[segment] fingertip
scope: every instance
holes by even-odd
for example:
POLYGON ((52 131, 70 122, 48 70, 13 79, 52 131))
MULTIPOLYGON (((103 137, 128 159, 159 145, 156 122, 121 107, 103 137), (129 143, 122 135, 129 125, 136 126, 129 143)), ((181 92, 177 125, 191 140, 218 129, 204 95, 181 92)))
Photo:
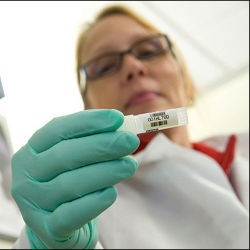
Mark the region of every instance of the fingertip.
POLYGON ((138 168, 138 161, 135 159, 131 157, 126 157, 129 158, 131 163, 135 169, 135 173, 138 168))
POLYGON ((119 128, 123 123, 124 121, 124 117, 123 113, 118 110, 114 109, 111 109, 107 111, 110 113, 110 117, 113 122, 114 120, 113 128, 114 130, 119 128))
POLYGON ((131 132, 127 131, 122 131, 122 134, 123 132, 126 136, 127 144, 128 142, 130 149, 131 147, 131 151, 130 153, 134 152, 139 146, 140 145, 140 141, 138 137, 138 136, 131 132))
POLYGON ((125 164, 127 171, 127 175, 126 178, 129 178, 133 176, 136 172, 138 168, 138 162, 134 159, 132 157, 126 156, 128 157, 124 157, 123 160, 125 164))
POLYGON ((105 203, 106 207, 108 207, 112 205, 115 201, 117 197, 118 193, 116 188, 113 186, 109 186, 111 187, 105 188, 104 191, 103 189, 99 198, 105 203))

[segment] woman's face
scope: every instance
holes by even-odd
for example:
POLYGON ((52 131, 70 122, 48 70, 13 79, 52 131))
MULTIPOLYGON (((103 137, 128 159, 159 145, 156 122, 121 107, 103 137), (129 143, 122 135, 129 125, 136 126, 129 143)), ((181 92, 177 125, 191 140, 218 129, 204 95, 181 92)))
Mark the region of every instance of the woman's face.
MULTIPOLYGON (((169 53, 159 56, 149 60, 139 60, 131 54, 127 54, 123 57, 123 61, 120 70, 112 75, 106 76, 96 80, 88 81, 87 97, 90 108, 109 108, 120 110, 124 115, 145 113, 150 112, 185 106, 186 102, 185 87, 179 67, 173 55, 169 53)), ((146 28, 139 24, 131 18, 126 16, 117 14, 104 18, 96 24, 90 32, 81 53, 81 64, 107 52, 122 51, 129 49, 135 42, 144 38, 154 35, 154 32, 146 28)))

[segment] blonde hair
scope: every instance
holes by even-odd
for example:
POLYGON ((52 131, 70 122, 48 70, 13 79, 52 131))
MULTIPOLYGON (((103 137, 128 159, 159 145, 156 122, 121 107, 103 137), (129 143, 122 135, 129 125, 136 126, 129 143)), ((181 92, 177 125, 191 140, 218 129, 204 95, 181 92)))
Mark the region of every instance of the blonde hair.
MULTIPOLYGON (((105 18, 116 14, 125 15, 131 18, 144 27, 150 30, 159 33, 161 32, 158 29, 148 22, 142 17, 137 14, 130 9, 124 6, 120 5, 112 5, 101 10, 92 23, 87 24, 87 26, 83 27, 78 37, 76 49, 76 68, 78 84, 79 90, 86 109, 89 106, 86 95, 86 91, 87 85, 83 87, 81 83, 80 70, 81 66, 80 61, 81 52, 84 46, 84 44, 89 33, 94 26, 96 24, 100 21, 105 18)), ((189 72, 187 68, 185 60, 182 54, 175 44, 169 39, 171 43, 174 55, 180 67, 185 85, 188 104, 189 103, 193 102, 196 92, 194 84, 189 72)))

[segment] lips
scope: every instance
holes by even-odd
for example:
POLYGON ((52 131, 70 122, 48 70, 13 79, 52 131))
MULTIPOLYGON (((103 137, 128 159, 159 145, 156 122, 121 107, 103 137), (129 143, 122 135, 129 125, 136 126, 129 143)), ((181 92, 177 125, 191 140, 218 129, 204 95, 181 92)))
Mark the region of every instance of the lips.
POLYGON ((154 100, 154 99, 159 97, 160 95, 161 94, 151 91, 142 91, 140 92, 139 92, 133 95, 129 100, 126 105, 126 108, 136 105, 146 102, 148 102, 154 100))

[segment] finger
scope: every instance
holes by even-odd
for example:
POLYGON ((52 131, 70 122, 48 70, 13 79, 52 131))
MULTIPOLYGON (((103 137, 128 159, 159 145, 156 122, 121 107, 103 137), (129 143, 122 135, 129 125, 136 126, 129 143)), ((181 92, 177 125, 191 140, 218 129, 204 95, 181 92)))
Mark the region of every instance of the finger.
POLYGON ((120 127, 123 122, 124 118, 123 114, 117 110, 111 109, 99 109, 97 110, 89 110, 83 111, 69 115, 55 118, 40 129, 31 137, 28 143, 33 148, 35 152, 39 153, 44 151, 63 140, 71 139, 94 134, 99 133, 113 131, 120 127))
POLYGON ((53 211, 62 204, 67 202, 72 201, 90 193, 112 186, 132 176, 136 171, 138 167, 138 163, 133 159, 129 157, 125 157, 115 161, 110 161, 91 165, 71 171, 66 172, 58 176, 50 182, 35 183, 36 188, 30 189, 29 197, 35 202, 37 206, 45 210, 49 211, 53 211), (42 197, 45 193, 47 197, 42 197))
POLYGON ((78 199, 71 202, 65 203, 58 207, 54 212, 49 215, 47 222, 47 226, 50 232, 54 238, 59 239, 64 239, 71 235, 75 230, 80 228, 91 220, 96 217, 110 206, 112 205, 115 200, 117 196, 117 192, 114 187, 110 187, 103 190, 95 192, 78 199))
POLYGON ((35 162, 29 162, 29 172, 31 176, 39 181, 48 181, 60 174, 64 172, 94 163, 108 161, 121 158, 130 154, 138 147, 140 142, 137 136, 129 132, 119 131, 111 132, 98 134, 75 139, 67 140, 63 141, 46 151, 33 158, 35 162))

